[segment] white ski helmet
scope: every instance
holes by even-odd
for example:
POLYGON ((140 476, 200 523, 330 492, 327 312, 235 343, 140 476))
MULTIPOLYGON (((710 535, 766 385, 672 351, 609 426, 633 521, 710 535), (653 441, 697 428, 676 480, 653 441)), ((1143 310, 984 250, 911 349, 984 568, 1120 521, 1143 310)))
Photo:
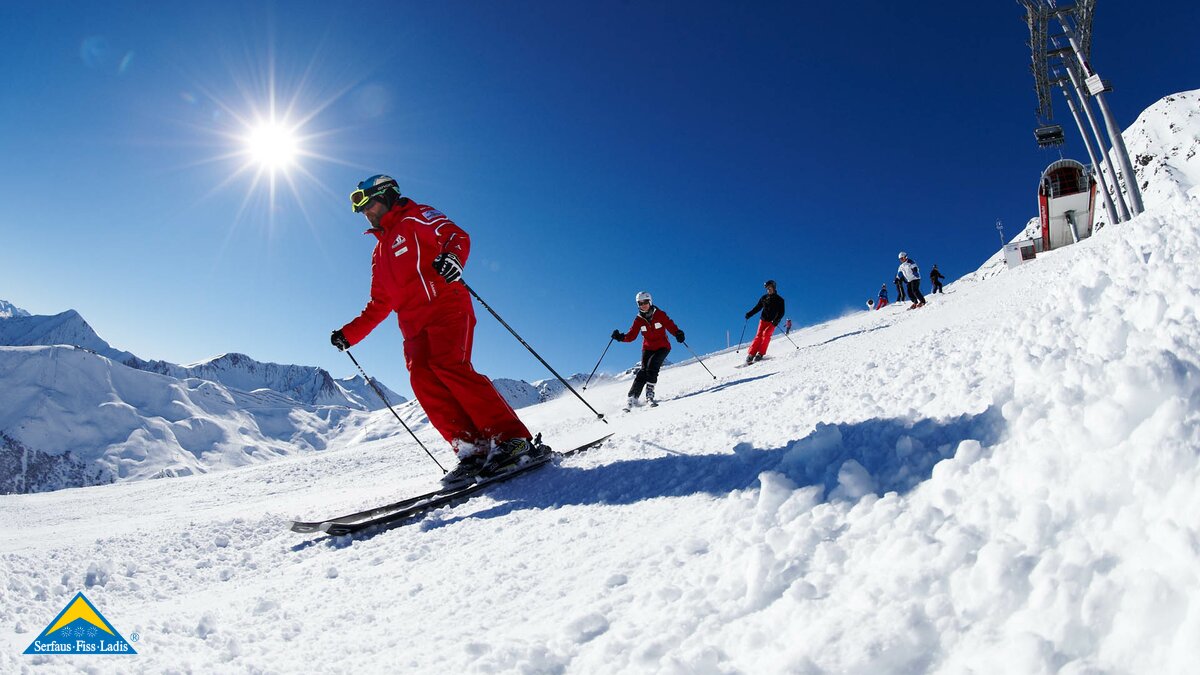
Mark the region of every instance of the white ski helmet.
POLYGON ((907 258, 907 256, 906 252, 902 251, 900 252, 899 253, 898 258, 902 260, 903 259, 907 258))
POLYGON ((652 298, 650 294, 645 291, 641 291, 636 294, 635 298, 635 302, 639 304, 643 301, 650 302, 652 303, 652 298))
POLYGON ((380 174, 372 176, 358 183, 357 189, 352 192, 350 196, 353 211, 359 214, 371 199, 380 199, 389 209, 393 206, 400 195, 397 183, 392 177, 380 174))

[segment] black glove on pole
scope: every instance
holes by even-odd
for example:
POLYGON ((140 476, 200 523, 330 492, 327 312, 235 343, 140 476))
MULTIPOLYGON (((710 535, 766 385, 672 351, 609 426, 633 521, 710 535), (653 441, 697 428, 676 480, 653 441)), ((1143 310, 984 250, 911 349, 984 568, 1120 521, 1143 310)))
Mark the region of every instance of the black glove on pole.
MULTIPOLYGON (((350 358, 363 376, 373 389, 404 428, 414 439, 417 443, 435 463, 445 475, 448 471, 441 465, 414 433, 404 422, 388 401, 382 390, 378 387, 373 379, 367 375, 348 348, 343 350, 350 358)), ((341 331, 339 330, 334 332, 335 336, 341 335, 341 331)))
POLYGON ((593 370, 589 375, 582 388, 584 390, 586 390, 589 383, 599 366, 615 338, 610 338, 610 340, 603 351, 601 356, 593 370))
POLYGON ((461 279, 463 267, 461 263, 456 255, 452 253, 441 253, 433 259, 433 269, 449 283, 453 283, 461 279))

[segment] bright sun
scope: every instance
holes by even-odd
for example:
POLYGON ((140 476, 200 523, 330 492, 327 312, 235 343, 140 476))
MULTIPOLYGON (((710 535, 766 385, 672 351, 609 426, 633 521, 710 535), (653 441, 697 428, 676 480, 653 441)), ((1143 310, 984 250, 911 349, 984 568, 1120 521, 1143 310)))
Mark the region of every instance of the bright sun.
POLYGON ((231 72, 233 98, 229 100, 197 83, 201 97, 187 93, 185 101, 196 101, 204 116, 194 119, 201 130, 215 134, 219 153, 202 163, 220 163, 219 180, 209 194, 215 194, 231 186, 244 186, 244 193, 234 221, 239 222, 247 212, 265 220, 268 229, 274 227, 277 216, 293 219, 295 210, 312 225, 303 196, 320 192, 322 199, 334 197, 306 166, 314 162, 341 162, 319 152, 324 138, 337 132, 317 127, 317 119, 345 91, 337 91, 329 98, 322 99, 302 86, 317 74, 312 63, 300 77, 276 74, 276 59, 269 53, 251 63, 245 73, 231 72), (277 86, 281 79, 286 82, 297 81, 296 86, 277 86), (286 192, 288 199, 281 199, 286 192))
POLYGON ((286 169, 292 166, 300 153, 299 141, 295 131, 275 122, 263 122, 252 128, 246 138, 246 151, 251 161, 270 171, 286 169))

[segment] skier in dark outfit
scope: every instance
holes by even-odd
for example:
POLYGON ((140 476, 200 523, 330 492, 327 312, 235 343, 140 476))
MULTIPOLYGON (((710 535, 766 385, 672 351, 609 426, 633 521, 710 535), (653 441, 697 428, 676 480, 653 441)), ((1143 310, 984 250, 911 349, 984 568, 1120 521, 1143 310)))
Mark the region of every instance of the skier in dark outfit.
POLYGON ((894 280, 894 284, 897 290, 897 297, 896 302, 899 303, 906 300, 905 289, 907 282, 898 273, 894 280))
POLYGON ((640 332, 643 338, 643 348, 641 365, 629 390, 626 411, 630 410, 636 403, 644 388, 646 401, 652 407, 656 407, 655 390, 659 371, 671 349, 667 335, 669 333, 682 343, 686 335, 669 317, 666 312, 653 305, 651 295, 645 291, 637 293, 635 298, 638 308, 638 312, 630 329, 624 334, 618 328, 612 332, 611 339, 622 342, 632 342, 640 332))
POLYGON ((933 285, 931 292, 931 294, 936 293, 940 293, 944 294, 942 289, 943 287, 942 281, 945 277, 938 269, 936 263, 932 268, 929 275, 933 285))
POLYGON ((764 284, 766 292, 759 300, 757 304, 745 315, 747 320, 761 310, 761 318, 755 337, 748 350, 747 364, 761 360, 767 351, 772 333, 784 316, 785 310, 785 303, 783 298, 778 295, 776 285, 773 280, 767 280, 764 284))

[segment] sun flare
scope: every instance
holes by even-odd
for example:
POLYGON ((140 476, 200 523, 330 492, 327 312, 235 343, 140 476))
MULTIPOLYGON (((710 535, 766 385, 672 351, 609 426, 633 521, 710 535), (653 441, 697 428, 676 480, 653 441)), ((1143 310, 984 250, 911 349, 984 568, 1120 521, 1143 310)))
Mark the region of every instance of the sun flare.
POLYGON ((211 135, 214 154, 195 163, 220 165, 213 175, 218 180, 206 196, 212 196, 230 188, 243 193, 233 224, 248 220, 260 222, 272 233, 278 221, 292 225, 302 220, 315 230, 315 221, 309 212, 309 203, 315 200, 343 205, 344 195, 335 195, 313 172, 316 165, 347 164, 336 155, 329 155, 329 148, 343 149, 331 141, 346 129, 330 126, 331 106, 357 85, 342 78, 341 88, 329 88, 316 62, 283 68, 269 47, 265 55, 250 50, 252 58, 242 67, 233 66, 219 88, 202 82, 190 83, 198 93, 184 92, 183 100, 194 110, 191 124, 203 134, 211 135))
POLYGON ((271 171, 287 169, 293 165, 301 153, 298 137, 295 130, 275 122, 262 122, 250 129, 245 139, 245 147, 249 160, 264 169, 271 171))

